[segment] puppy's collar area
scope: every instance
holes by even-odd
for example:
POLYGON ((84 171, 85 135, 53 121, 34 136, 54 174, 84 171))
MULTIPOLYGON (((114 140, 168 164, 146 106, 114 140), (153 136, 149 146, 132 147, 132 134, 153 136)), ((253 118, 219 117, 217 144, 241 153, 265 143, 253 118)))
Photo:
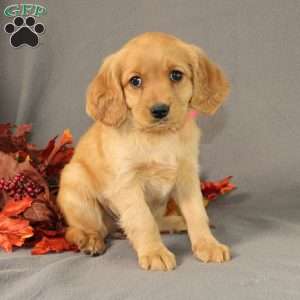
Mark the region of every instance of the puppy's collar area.
POLYGON ((198 112, 195 110, 190 110, 187 115, 189 119, 196 119, 198 115, 198 112))

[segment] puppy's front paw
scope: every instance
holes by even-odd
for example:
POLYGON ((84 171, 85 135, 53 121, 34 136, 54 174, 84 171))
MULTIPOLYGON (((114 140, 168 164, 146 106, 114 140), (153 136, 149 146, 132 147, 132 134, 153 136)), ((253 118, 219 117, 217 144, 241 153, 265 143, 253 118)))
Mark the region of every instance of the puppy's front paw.
POLYGON ((230 260, 230 252, 229 248, 225 245, 222 244, 215 240, 211 239, 200 239, 193 247, 193 252, 196 257, 200 260, 206 263, 209 262, 214 262, 221 263, 230 260))
POLYGON ((80 250, 81 251, 88 255, 95 256, 97 256, 104 253, 106 249, 106 246, 103 239, 98 233, 88 234, 77 228, 75 228, 69 227, 66 233, 66 239, 70 242, 77 245, 80 250))
POLYGON ((169 271, 175 268, 176 266, 176 262, 175 255, 166 248, 166 247, 163 246, 158 249, 150 252, 146 254, 139 256, 139 263, 142 268, 146 270, 154 270, 169 271))
POLYGON ((85 254, 93 256, 98 256, 104 253, 106 249, 106 246, 102 238, 101 238, 97 235, 89 235, 88 234, 86 243, 79 249, 85 253, 85 254))

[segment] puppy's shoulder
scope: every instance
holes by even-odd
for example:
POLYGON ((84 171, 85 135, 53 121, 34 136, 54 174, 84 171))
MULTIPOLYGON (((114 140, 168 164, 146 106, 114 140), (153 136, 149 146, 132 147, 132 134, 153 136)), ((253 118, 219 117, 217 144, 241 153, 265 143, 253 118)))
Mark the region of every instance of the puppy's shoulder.
POLYGON ((89 157, 95 153, 101 153, 102 149, 103 131, 103 127, 101 123, 99 122, 95 122, 80 138, 75 148, 75 152, 73 158, 73 160, 81 160, 85 158, 89 157))

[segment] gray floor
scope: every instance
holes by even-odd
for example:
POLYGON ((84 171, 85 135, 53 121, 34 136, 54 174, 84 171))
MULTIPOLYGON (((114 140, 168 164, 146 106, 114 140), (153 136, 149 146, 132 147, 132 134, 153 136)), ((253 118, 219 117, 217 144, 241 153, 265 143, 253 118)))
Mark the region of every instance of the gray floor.
MULTIPOLYGON (((299 133, 300 123, 299 83, 300 73, 300 2, 296 0, 240 1, 236 0, 188 1, 171 0, 157 1, 101 1, 65 0, 61 1, 40 1, 48 7, 48 14, 39 19, 46 25, 46 33, 41 37, 39 47, 34 49, 26 47, 14 49, 9 45, 9 36, 0 29, 0 122, 33 123, 34 131, 33 140, 42 146, 51 137, 68 127, 75 134, 75 141, 86 129, 91 122, 84 112, 84 97, 86 86, 96 71, 102 58, 117 49, 128 39, 143 31, 163 31, 171 33, 203 47, 211 57, 223 67, 231 80, 232 92, 228 103, 212 118, 202 117, 199 122, 204 132, 201 158, 202 176, 214 179, 233 174, 239 189, 210 207, 209 214, 216 227, 216 235, 222 241, 230 245, 234 254, 232 262, 222 265, 205 265, 195 260, 191 254, 186 235, 164 236, 166 243, 177 255, 178 268, 172 273, 149 273, 139 270, 135 256, 127 241, 115 241, 103 257, 90 258, 77 254, 69 253, 32 257, 27 250, 16 251, 12 254, 0 253, 0 299, 218 299, 300 299, 300 137, 299 133)), ((12 19, 1 15, 0 20, 1 27, 12 19)), ((0 4, 0 10, 13 2, 4 0, 0 4)))
POLYGON ((237 192, 213 205, 209 210, 212 222, 216 225, 216 234, 221 240, 230 244, 233 251, 233 261, 222 265, 204 264, 197 261, 191 254, 187 235, 164 236, 165 243, 176 254, 178 266, 175 271, 166 273, 155 272, 149 273, 139 269, 135 255, 127 241, 114 241, 104 257, 90 258, 83 255, 70 253, 47 255, 42 257, 32 256, 25 250, 16 251, 13 255, 1 253, 0 266, 1 299, 163 299, 270 299, 300 299, 300 271, 299 248, 300 225, 299 218, 299 189, 296 194, 296 186, 291 185, 284 188, 268 187, 265 192, 247 191, 237 192), (270 197, 271 189, 274 194, 271 205, 263 205, 270 197))

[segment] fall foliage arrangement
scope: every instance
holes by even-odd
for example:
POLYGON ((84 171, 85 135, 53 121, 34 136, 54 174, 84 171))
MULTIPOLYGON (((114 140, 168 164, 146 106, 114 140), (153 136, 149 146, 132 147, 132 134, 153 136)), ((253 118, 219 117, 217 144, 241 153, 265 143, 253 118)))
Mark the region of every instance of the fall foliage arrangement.
MULTIPOLYGON (((69 244, 64 238, 66 224, 56 204, 56 198, 59 186, 59 176, 63 168, 70 160, 74 151, 71 132, 67 129, 59 136, 55 137, 49 141, 45 148, 39 149, 33 144, 29 143, 29 135, 33 126, 26 124, 15 126, 8 123, 0 125, 0 248, 7 252, 11 252, 14 247, 22 247, 31 248, 31 254, 44 254, 50 252, 77 251, 76 246, 69 244)), ((201 189, 206 201, 205 205, 214 200, 219 196, 236 188, 230 181, 231 177, 227 177, 220 181, 201 181, 201 189)), ((170 199, 166 214, 172 214, 177 210, 175 202, 170 199)))

